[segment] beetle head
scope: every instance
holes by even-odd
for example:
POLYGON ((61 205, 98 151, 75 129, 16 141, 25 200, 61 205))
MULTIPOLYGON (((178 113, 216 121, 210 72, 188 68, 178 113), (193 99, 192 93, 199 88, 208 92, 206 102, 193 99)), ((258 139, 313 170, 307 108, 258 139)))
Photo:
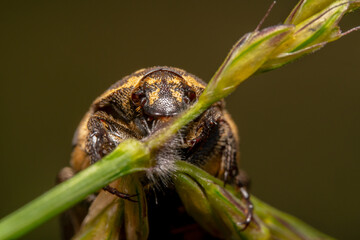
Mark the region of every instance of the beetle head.
POLYGON ((142 110, 144 114, 150 117, 164 119, 175 116, 190 106, 197 98, 195 90, 187 84, 184 78, 177 72, 170 70, 161 68, 159 69, 153 70, 145 74, 139 83, 131 93, 131 99, 133 103, 137 108, 137 110, 142 110))

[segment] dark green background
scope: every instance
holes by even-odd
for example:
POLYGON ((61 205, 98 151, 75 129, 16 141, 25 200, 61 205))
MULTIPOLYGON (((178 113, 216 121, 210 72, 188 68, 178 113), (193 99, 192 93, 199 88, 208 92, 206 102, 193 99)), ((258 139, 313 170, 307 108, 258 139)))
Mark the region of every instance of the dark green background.
MULTIPOLYGON (((72 135, 78 123, 94 98, 115 81, 140 68, 158 65, 166 65, 180 67, 208 81, 216 70, 233 44, 245 33, 253 30, 268 8, 270 1, 148 1, 127 3, 116 1, 0 1, 0 50, 1 108, 0 217, 13 211, 52 187, 58 170, 68 164, 72 135)), ((328 234, 343 239, 354 239, 359 236, 358 227, 360 212, 359 200, 360 142, 360 101, 359 90, 360 33, 356 32, 327 46, 319 52, 277 70, 253 77, 244 83, 227 99, 228 107, 240 129, 242 165, 252 178, 252 190, 255 195, 272 205, 296 216, 328 234)), ((60 239, 56 218, 27 235, 22 239, 60 239)), ((264 26, 278 24, 287 16, 296 1, 279 1, 264 26)), ((358 12, 345 17, 342 26, 345 30, 360 24, 360 17, 358 12)))

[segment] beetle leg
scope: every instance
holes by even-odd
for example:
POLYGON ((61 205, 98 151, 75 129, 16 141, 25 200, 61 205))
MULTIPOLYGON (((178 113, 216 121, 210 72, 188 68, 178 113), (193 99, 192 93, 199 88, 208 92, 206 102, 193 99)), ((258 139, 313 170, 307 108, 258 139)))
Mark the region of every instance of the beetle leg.
POLYGON ((224 181, 224 185, 225 185, 232 182, 234 177, 238 174, 238 168, 237 163, 238 153, 237 144, 236 140, 235 140, 230 128, 225 121, 221 121, 223 122, 222 126, 223 126, 224 133, 223 136, 225 137, 224 141, 225 143, 223 147, 222 161, 224 165, 224 175, 223 179, 224 181))
MULTIPOLYGON (((123 140, 121 135, 118 130, 116 124, 105 118, 108 117, 104 114, 95 116, 89 119, 88 127, 90 132, 93 132, 89 136, 87 140, 87 151, 91 158, 91 164, 93 164, 115 149, 118 144, 123 140)), ((106 191, 119 197, 133 202, 138 202, 132 198, 138 195, 130 195, 119 191, 115 188, 106 185, 103 189, 106 191)))
POLYGON ((244 226, 242 230, 245 230, 252 220, 253 214, 253 205, 250 200, 250 196, 247 190, 248 180, 245 173, 239 169, 239 162, 238 143, 235 135, 237 130, 232 129, 226 115, 222 115, 222 111, 215 106, 213 106, 209 109, 208 109, 198 122, 195 132, 198 134, 192 139, 190 139, 190 148, 188 149, 189 153, 199 152, 199 149, 194 146, 200 146, 204 147, 204 145, 218 137, 217 142, 217 146, 213 146, 212 150, 215 155, 219 152, 220 169, 216 175, 216 176, 224 181, 224 185, 229 184, 235 185, 235 186, 242 196, 242 200, 244 201, 246 206, 245 217, 243 224, 244 226))
POLYGON ((188 141, 189 147, 190 145, 189 151, 192 151, 192 148, 202 142, 206 142, 209 137, 211 133, 219 123, 220 116, 217 105, 214 105, 208 109, 201 117, 198 121, 198 123, 195 129, 196 134, 197 133, 195 137, 189 140, 188 141))
POLYGON ((115 195, 120 198, 125 199, 132 202, 138 202, 138 201, 131 198, 136 197, 139 195, 137 194, 131 195, 123 193, 122 193, 115 188, 109 186, 109 185, 104 187, 103 186, 103 190, 104 190, 114 195, 115 195))
POLYGON ((112 126, 114 124, 109 122, 105 119, 106 115, 104 116, 94 116, 90 118, 88 124, 88 128, 91 133, 87 138, 86 151, 91 158, 91 164, 96 162, 115 149, 115 148, 123 139, 117 134, 116 127, 112 126))
POLYGON ((242 224, 244 225, 243 230, 245 230, 250 223, 253 217, 253 205, 250 199, 250 195, 247 189, 249 181, 245 172, 239 169, 238 164, 238 157, 237 142, 230 127, 228 123, 221 118, 222 125, 221 123, 223 133, 222 134, 225 143, 222 155, 222 160, 224 168, 224 177, 223 175, 224 185, 228 183, 234 183, 238 190, 241 194, 246 205, 245 219, 242 224))
POLYGON ((242 178, 240 174, 235 178, 235 182, 238 187, 238 189, 240 192, 246 205, 246 217, 244 221, 241 223, 244 225, 242 229, 243 230, 245 230, 247 228, 251 221, 253 217, 253 209, 254 207, 250 199, 250 195, 247 189, 243 184, 241 178, 242 178))
POLYGON ((75 171, 71 168, 69 167, 65 167, 61 169, 56 178, 56 183, 58 184, 63 182, 71 178, 75 175, 75 171))

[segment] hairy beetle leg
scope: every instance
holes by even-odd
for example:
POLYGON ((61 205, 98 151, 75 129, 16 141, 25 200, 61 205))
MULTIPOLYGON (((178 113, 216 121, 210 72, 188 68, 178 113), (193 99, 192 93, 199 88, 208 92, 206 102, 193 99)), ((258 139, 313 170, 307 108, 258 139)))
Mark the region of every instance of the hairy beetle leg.
POLYGON ((138 202, 138 200, 135 200, 131 198, 136 197, 139 195, 137 194, 131 195, 119 192, 117 189, 109 186, 105 186, 104 188, 103 186, 103 190, 104 190, 114 195, 115 195, 120 198, 125 199, 132 202, 138 202))
POLYGON ((246 229, 250 223, 253 217, 253 209, 254 207, 250 199, 250 196, 248 192, 245 187, 240 187, 239 189, 241 194, 242 194, 244 200, 246 204, 246 217, 244 222, 241 223, 245 226, 241 229, 242 231, 246 229))
MULTIPOLYGON (((252 220, 253 218, 253 211, 254 207, 250 199, 250 195, 246 188, 243 184, 239 182, 239 179, 236 180, 238 180, 237 184, 241 187, 238 187, 238 189, 242 196, 246 206, 245 219, 241 224, 242 225, 244 225, 241 231, 244 231, 248 226, 252 220)), ((224 181, 224 187, 225 187, 227 183, 226 179, 224 181)), ((224 176, 226 177, 226 175, 224 176)))

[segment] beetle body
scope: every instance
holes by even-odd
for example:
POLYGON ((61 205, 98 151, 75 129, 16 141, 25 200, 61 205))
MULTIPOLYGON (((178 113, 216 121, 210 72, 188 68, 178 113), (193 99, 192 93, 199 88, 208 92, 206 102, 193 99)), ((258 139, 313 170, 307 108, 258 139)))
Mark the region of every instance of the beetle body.
MULTIPOLYGON (((74 148, 71 159, 71 171, 75 174, 99 160, 113 150, 120 143, 126 139, 133 138, 140 140, 145 139, 169 124, 173 119, 196 102, 206 85, 202 80, 180 69, 168 67, 155 67, 142 69, 124 78, 113 85, 95 100, 81 122, 74 136, 73 143, 74 148)), ((174 162, 179 159, 196 165, 227 183, 241 187, 245 184, 239 170, 239 157, 237 131, 236 127, 228 113, 224 108, 224 100, 214 104, 196 119, 182 129, 160 149, 156 155, 156 166, 148 171, 141 181, 143 185, 164 192, 165 199, 174 198, 173 190, 171 188, 170 175, 174 168, 174 162)), ((152 209, 158 209, 154 220, 150 220, 150 230, 154 222, 161 221, 161 204, 157 205, 153 198, 149 197, 149 208, 151 213, 152 209)), ((86 211, 82 215, 78 214, 77 218, 78 225, 82 220, 86 211)), ((66 179, 63 172, 59 176, 61 182, 66 179)), ((176 212, 181 204, 171 206, 176 212)), ((78 229, 72 223, 72 234, 78 229)), ((173 210, 164 210, 166 215, 173 210)), ((156 230, 150 232, 156 236, 156 230)))

